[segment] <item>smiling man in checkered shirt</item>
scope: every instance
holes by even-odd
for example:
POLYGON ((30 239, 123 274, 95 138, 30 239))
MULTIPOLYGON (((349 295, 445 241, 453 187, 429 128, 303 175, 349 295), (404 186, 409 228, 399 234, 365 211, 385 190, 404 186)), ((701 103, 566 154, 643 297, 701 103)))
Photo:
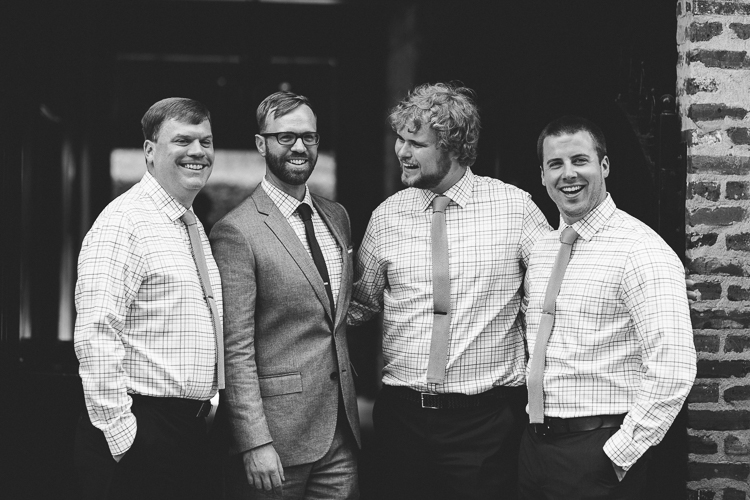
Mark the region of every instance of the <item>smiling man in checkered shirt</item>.
POLYGON ((525 351, 519 312, 524 274, 533 243, 551 229, 528 193, 495 179, 475 175, 470 168, 476 158, 480 118, 470 90, 449 84, 417 86, 391 113, 390 122, 397 135, 395 151, 401 165, 405 189, 387 199, 374 211, 359 251, 349 321, 357 325, 383 310, 384 314, 383 354, 385 363, 382 390, 373 409, 383 498, 400 499, 513 498, 516 486, 518 445, 525 422, 525 351), (445 211, 450 285, 450 317, 448 350, 443 383, 426 383, 434 314, 431 245, 432 200, 441 194, 451 199, 445 211))
MULTIPOLYGON (((190 218, 192 202, 207 181, 213 168, 214 149, 209 110, 196 100, 172 97, 153 104, 142 119, 147 170, 140 182, 109 204, 101 213, 83 241, 79 259, 75 300, 77 312, 74 340, 86 405, 78 425, 75 446, 75 464, 81 483, 80 499, 179 499, 206 498, 204 462, 208 452, 205 416, 218 389, 216 340, 214 318, 198 272, 187 227, 180 217, 190 218)), ((199 221, 197 227, 219 316, 222 309, 221 282, 204 229, 199 221)))
POLYGON ((543 400, 543 423, 530 424, 521 443, 519 488, 523 499, 640 498, 652 446, 661 441, 679 411, 692 386, 697 367, 682 264, 677 256, 653 230, 617 208, 605 188, 610 166, 604 137, 597 125, 578 117, 566 116, 552 122, 542 131, 537 144, 543 183, 561 215, 560 229, 543 237, 533 249, 527 273, 527 334, 532 367, 547 285, 560 244, 560 231, 570 226, 578 233, 553 310, 554 322, 546 347, 542 376, 543 400))

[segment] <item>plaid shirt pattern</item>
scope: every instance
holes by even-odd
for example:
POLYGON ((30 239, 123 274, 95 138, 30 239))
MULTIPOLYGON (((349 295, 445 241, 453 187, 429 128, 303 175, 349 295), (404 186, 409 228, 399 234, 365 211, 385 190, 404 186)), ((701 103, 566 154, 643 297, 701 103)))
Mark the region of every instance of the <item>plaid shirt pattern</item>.
MULTIPOLYGON (((75 295, 77 314, 74 342, 87 408, 92 424, 102 430, 113 456, 129 450, 136 433, 136 420, 130 410, 132 401, 128 393, 162 397, 176 397, 200 400, 210 399, 217 392, 215 336, 209 306, 204 296, 199 275, 193 257, 187 229, 180 217, 187 210, 165 191, 148 171, 139 183, 109 204, 97 219, 83 241, 78 263, 78 278, 75 295)), ((219 274, 202 224, 197 222, 218 311, 222 315, 222 292, 219 274)))
MULTIPOLYGON (((657 234, 640 221, 617 209, 610 196, 583 219, 572 225, 580 236, 573 246, 571 257, 557 300, 554 326, 547 346, 544 378, 545 416, 566 418, 610 414, 627 414, 621 429, 610 438, 603 449, 613 462, 627 470, 649 447, 658 443, 667 431, 691 389, 696 370, 696 359, 682 264, 676 255, 657 234)), ((529 305, 526 312, 529 352, 533 353, 546 287, 560 243, 558 230, 541 239, 534 248, 527 275, 529 305)), ((567 226, 561 221, 560 229, 567 226)))
POLYGON ((350 324, 359 324, 382 310, 384 314, 383 354, 385 363, 383 383, 393 386, 406 386, 416 390, 449 393, 479 394, 499 385, 520 386, 524 384, 525 349, 519 312, 524 274, 533 244, 550 230, 546 220, 526 192, 495 179, 475 175, 468 168, 465 175, 445 193, 452 200, 445 211, 448 242, 452 313, 445 383, 438 386, 425 383, 429 356, 433 321, 433 297, 431 243, 432 200, 436 195, 429 190, 408 188, 390 197, 374 211, 358 254, 352 302, 348 319, 350 324))
POLYGON ((312 254, 310 250, 303 221, 297 211, 298 206, 304 202, 312 208, 312 220, 316 238, 321 249, 329 276, 334 303, 337 304, 343 266, 342 252, 330 230, 320 216, 313 204, 309 189, 305 185, 305 195, 302 201, 295 199, 274 186, 264 177, 261 183, 262 187, 288 222, 312 259, 312 254))

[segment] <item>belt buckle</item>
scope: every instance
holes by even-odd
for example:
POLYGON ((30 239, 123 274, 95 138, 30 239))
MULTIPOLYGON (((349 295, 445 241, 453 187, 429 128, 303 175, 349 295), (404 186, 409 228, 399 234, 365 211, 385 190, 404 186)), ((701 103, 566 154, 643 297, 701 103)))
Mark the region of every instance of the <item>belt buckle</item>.
POLYGON ((424 409, 439 409, 438 405, 437 407, 437 402, 434 402, 435 406, 431 405, 427 402, 425 400, 425 396, 429 397, 430 396, 437 396, 437 394, 433 393, 420 392, 421 400, 421 407, 424 409))
POLYGON ((210 400, 205 400, 201 405, 195 417, 197 418, 209 416, 212 406, 210 400))

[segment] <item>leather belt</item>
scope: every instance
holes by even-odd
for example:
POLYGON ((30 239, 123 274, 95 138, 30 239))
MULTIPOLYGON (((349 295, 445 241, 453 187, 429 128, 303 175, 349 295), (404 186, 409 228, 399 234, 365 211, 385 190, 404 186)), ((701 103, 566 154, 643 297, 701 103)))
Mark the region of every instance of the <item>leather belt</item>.
POLYGON ((488 406, 500 400, 508 398, 515 390, 524 388, 507 387, 499 386, 482 393, 474 395, 469 395, 457 393, 439 393, 421 392, 405 387, 384 385, 382 389, 384 394, 391 394, 403 400, 413 403, 425 409, 451 409, 472 408, 488 406))
POLYGON ((529 424, 530 431, 538 436, 544 437, 564 435, 569 433, 590 431, 605 428, 619 428, 624 420, 625 414, 618 415, 606 415, 583 417, 568 418, 544 417, 544 423, 540 424, 529 424))
POLYGON ((210 400, 203 401, 183 398, 169 397, 161 397, 147 396, 136 394, 129 394, 134 401, 142 404, 151 405, 184 414, 192 415, 196 418, 204 417, 208 416, 212 407, 210 400))

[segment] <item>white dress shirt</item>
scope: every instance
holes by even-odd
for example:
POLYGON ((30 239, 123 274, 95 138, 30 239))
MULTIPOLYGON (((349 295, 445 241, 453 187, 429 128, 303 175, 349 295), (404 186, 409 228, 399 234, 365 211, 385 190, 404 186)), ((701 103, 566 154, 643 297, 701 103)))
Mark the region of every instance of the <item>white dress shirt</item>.
MULTIPOLYGON (((656 233, 643 223, 616 208, 608 194, 606 200, 584 218, 571 226, 579 233, 557 298, 554 324, 546 350, 546 366, 543 382, 545 416, 565 418, 628 413, 622 426, 608 441, 603 449, 613 462, 627 470, 649 448, 661 440, 675 418, 692 386, 696 370, 696 359, 682 264, 676 255, 656 233)), ((533 249, 527 274, 528 306, 526 313, 529 352, 533 353, 547 284, 560 243, 558 230, 542 238, 533 249)), ((560 231, 567 226, 561 220, 560 231)))
MULTIPOLYGON (((199 400, 208 400, 217 392, 215 335, 210 311, 193 257, 187 228, 180 218, 187 209, 167 193, 148 171, 139 183, 110 203, 102 212, 84 239, 78 263, 78 278, 75 297, 77 312, 74 340, 88 413, 92 424, 102 430, 113 455, 122 454, 130 448, 137 430, 136 420, 130 409, 132 401, 128 393, 160 397, 176 397, 199 400)), ((222 292, 220 278, 202 223, 197 224, 219 314, 222 315, 222 292)))
POLYGON ((426 189, 407 188, 390 197, 374 211, 358 254, 352 300, 348 320, 351 325, 360 323, 384 310, 383 354, 385 363, 383 384, 441 393, 479 394, 497 386, 520 386, 524 384, 525 351, 519 312, 524 274, 533 243, 551 230, 544 217, 526 192, 495 179, 475 175, 468 168, 465 175, 445 193, 452 200, 445 211, 448 243, 451 302, 450 338, 445 382, 440 385, 426 383, 433 319, 433 292, 431 258, 431 204, 435 194, 426 189))

